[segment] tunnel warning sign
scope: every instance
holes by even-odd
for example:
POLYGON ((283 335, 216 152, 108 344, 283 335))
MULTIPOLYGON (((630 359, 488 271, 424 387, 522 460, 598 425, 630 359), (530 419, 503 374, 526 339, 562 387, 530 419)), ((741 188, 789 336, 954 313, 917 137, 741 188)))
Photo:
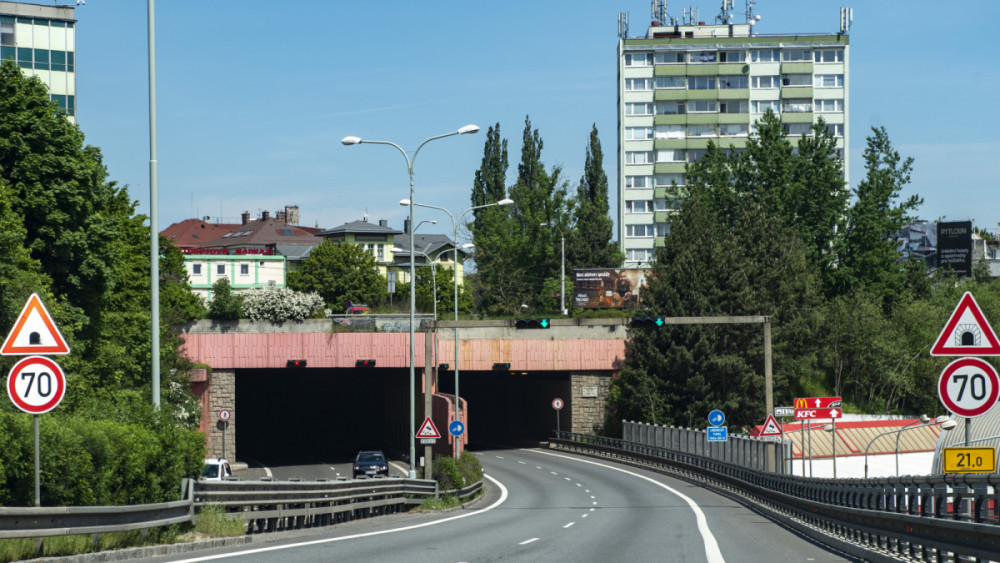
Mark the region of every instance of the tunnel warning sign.
POLYGON ((995 356, 1000 355, 1000 342, 971 293, 965 292, 956 308, 946 323, 930 352, 932 356, 995 356))

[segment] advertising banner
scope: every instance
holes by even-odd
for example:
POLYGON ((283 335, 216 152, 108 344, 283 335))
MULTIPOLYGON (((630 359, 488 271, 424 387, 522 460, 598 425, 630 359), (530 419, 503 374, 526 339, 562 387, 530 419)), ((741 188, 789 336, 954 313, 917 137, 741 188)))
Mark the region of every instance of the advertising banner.
POLYGON ((942 268, 949 267, 959 276, 969 276, 972 272, 972 226, 971 221, 961 221, 959 222, 942 222, 937 224, 938 253, 939 257, 938 266, 942 268))
POLYGON ((630 308, 642 305, 642 294, 644 290, 647 277, 651 275, 650 270, 640 269, 584 269, 574 271, 574 284, 573 305, 577 308, 630 308))

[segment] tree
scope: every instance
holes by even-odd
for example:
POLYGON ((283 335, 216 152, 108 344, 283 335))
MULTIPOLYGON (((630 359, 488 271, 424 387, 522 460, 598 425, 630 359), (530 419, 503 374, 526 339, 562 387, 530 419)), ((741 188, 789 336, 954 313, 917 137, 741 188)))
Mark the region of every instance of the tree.
POLYGON ((584 173, 579 183, 572 215, 575 228, 570 231, 567 243, 567 268, 570 272, 573 268, 618 267, 624 261, 624 255, 619 246, 611 240, 613 233, 613 222, 609 214, 608 185, 607 176, 603 168, 603 155, 596 125, 592 128, 586 153, 584 173))
POLYGON ((284 322, 289 320, 302 321, 315 315, 324 305, 322 298, 316 293, 303 293, 288 288, 267 287, 256 289, 252 289, 242 294, 242 316, 254 320, 268 320, 274 322, 284 322))
POLYGON ((380 273, 375 258, 358 245, 346 243, 339 243, 327 240, 314 248, 298 270, 289 273, 287 280, 288 287, 297 291, 318 293, 326 303, 327 307, 334 311, 343 311, 347 301, 377 305, 386 300, 387 294, 387 282, 380 273))
POLYGON ((160 304, 161 322, 169 326, 179 325, 194 320, 204 318, 207 313, 207 309, 199 297, 192 292, 187 272, 183 253, 160 234, 160 262, 159 266, 160 286, 160 304))
POLYGON ((223 277, 216 281, 212 287, 212 297, 209 306, 209 317, 214 320, 223 321, 231 321, 238 320, 242 315, 242 311, 243 305, 241 296, 235 293, 232 289, 228 278, 223 277))

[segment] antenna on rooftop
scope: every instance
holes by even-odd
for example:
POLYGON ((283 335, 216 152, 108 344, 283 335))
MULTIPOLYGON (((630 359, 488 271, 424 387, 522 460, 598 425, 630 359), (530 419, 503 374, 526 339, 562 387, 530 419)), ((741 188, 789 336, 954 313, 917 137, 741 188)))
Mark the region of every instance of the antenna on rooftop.
POLYGON ((848 33, 850 29, 853 19, 853 9, 845 7, 840 7, 840 29, 839 33, 844 34, 848 33))
POLYGON ((699 9, 693 7, 683 8, 683 25, 697 25, 699 16, 699 9))
POLYGON ((758 15, 753 14, 753 10, 756 4, 756 0, 746 0, 746 11, 745 9, 746 22, 749 26, 753 26, 760 21, 761 17, 758 13, 758 15))
POLYGON ((734 7, 735 0, 722 0, 722 4, 720 14, 715 19, 717 23, 724 24, 730 24, 733 20, 733 15, 731 11, 734 7))
POLYGON ((667 14, 666 0, 651 0, 651 17, 659 26, 673 25, 677 25, 677 20, 667 14))
POLYGON ((618 17, 618 35, 620 39, 627 39, 628 34, 629 20, 629 12, 619 12, 618 17))

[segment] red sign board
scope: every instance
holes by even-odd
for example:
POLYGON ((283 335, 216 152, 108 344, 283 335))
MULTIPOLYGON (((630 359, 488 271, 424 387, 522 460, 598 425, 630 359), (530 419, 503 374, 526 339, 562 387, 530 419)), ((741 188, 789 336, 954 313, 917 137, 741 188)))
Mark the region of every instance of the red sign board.
POLYGON ((1000 376, 990 363, 978 358, 969 357, 958 359, 950 363, 941 374, 938 385, 939 397, 946 408, 955 414, 969 418, 983 415, 994 407, 1000 394, 1000 376))
POLYGON ((842 417, 842 411, 838 408, 819 408, 817 409, 795 409, 794 418, 798 420, 825 419, 836 419, 842 417))
POLYGON ((839 409, 842 405, 842 397, 813 397, 811 398, 798 398, 794 399, 794 407, 796 410, 803 409, 839 409))

